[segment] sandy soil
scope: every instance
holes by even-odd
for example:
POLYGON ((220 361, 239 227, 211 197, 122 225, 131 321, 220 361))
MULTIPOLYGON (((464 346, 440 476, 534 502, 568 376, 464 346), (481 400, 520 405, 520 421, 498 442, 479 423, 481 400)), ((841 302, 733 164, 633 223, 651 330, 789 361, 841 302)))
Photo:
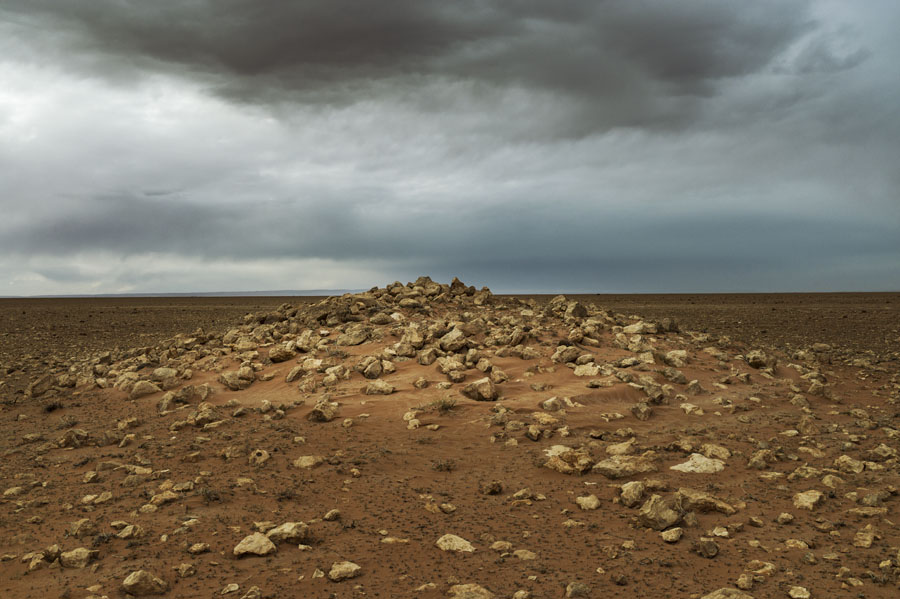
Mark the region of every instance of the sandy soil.
POLYGON ((743 587, 750 597, 804 596, 801 587, 813 597, 897 597, 900 572, 898 374, 890 355, 800 345, 779 353, 688 329, 668 330, 667 322, 626 318, 575 300, 511 299, 421 280, 415 285, 273 311, 272 305, 216 334, 192 335, 192 325, 173 338, 74 361, 3 404, 0 413, 0 597, 126 597, 123 582, 133 571, 146 570, 163 581, 168 597, 212 597, 237 584, 225 597, 704 597, 722 588, 743 587), (236 557, 233 550, 248 534, 288 522, 304 522, 307 530, 265 556, 236 557), (435 544, 446 533, 468 540, 473 552, 444 551, 435 544), (358 575, 342 582, 329 579, 333 564, 346 561, 359 565, 358 575), (695 454, 718 473, 672 471, 695 454), (340 405, 326 422, 309 419, 323 399, 340 405), (230 391, 228 375, 243 366, 247 389, 230 391), (634 471, 616 474, 608 461, 619 452, 634 471), (487 377, 478 386, 499 397, 477 402, 468 386, 487 377), (364 376, 354 368, 366 357, 382 366, 364 376), (448 376, 428 351, 457 364, 448 376), (373 395, 364 390, 382 381, 392 392, 373 395), (676 542, 664 542, 661 533, 677 529, 683 534, 676 542), (304 455, 314 467, 297 467, 304 455))

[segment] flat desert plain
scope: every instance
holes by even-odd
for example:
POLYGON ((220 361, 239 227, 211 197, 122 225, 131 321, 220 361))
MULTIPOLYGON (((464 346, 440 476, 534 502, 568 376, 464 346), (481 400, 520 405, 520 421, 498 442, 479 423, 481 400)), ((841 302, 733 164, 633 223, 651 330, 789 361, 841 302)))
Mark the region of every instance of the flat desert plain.
POLYGON ((0 596, 5 597, 449 597, 703 597, 896 597, 900 589, 900 364, 900 294, 651 295, 493 296, 488 290, 422 279, 337 298, 123 298, 0 300, 0 596))

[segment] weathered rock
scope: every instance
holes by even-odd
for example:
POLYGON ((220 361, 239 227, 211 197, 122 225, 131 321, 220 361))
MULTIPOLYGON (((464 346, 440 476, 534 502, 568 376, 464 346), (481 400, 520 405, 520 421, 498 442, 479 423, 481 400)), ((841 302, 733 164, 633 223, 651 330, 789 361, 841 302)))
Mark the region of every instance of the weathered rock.
POLYGON ((457 352, 464 348, 468 345, 468 341, 464 332, 458 328, 455 328, 440 338, 439 345, 442 350, 450 352, 457 352))
POLYGON ((310 469, 320 465, 325 462, 324 456, 316 455, 299 456, 293 463, 294 467, 302 469, 310 469))
POLYGON ((834 466, 840 471, 849 474, 861 474, 865 468, 865 463, 859 460, 854 459, 847 455, 843 455, 834 460, 834 466))
POLYGON ((565 597, 568 599, 591 597, 591 587, 585 583, 579 582, 570 582, 566 587, 565 597))
POLYGON ((545 467, 555 470, 564 474, 583 473, 591 469, 593 461, 587 451, 583 449, 575 449, 561 445, 555 445, 544 451, 548 456, 548 460, 544 463, 545 467))
POLYGON ((793 504, 796 509, 804 509, 812 511, 816 507, 825 501, 825 495, 821 492, 817 490, 811 490, 795 494, 793 498, 793 504))
POLYGON ((143 380, 138 380, 132 388, 129 394, 129 399, 133 400, 162 391, 156 384, 149 381, 143 380))
POLYGON ((664 542, 671 543, 676 543, 682 538, 683 534, 683 529, 679 527, 675 527, 667 530, 662 531, 660 534, 661 538, 664 542))
POLYGON ((290 542, 293 543, 300 543, 306 540, 308 536, 308 526, 303 522, 286 522, 266 532, 266 536, 274 543, 290 542))
POLYGON ((637 419, 641 421, 646 421, 652 416, 653 412, 652 408, 645 402, 638 402, 632 406, 630 410, 633 415, 637 419))
POLYGON ((294 351, 283 345, 276 345, 269 350, 269 359, 274 363, 284 362, 293 358, 295 354, 294 351))
POLYGON ((689 488, 679 488, 678 493, 683 509, 687 511, 691 510, 701 512, 710 512, 714 511, 728 515, 732 515, 737 512, 734 507, 722 500, 702 491, 689 488))
POLYGON ((237 545, 233 548, 233 554, 238 557, 249 555, 263 556, 268 555, 278 550, 275 545, 267 536, 257 532, 246 537, 237 545))
POLYGON ((167 592, 168 588, 168 584, 163 580, 144 570, 137 570, 128 575, 124 580, 122 584, 123 590, 128 594, 136 596, 161 595, 167 592))
POLYGON ((717 556, 719 552, 719 545, 711 538, 702 537, 694 544, 693 548, 696 553, 704 558, 711 559, 717 556))
POLYGON ((627 507, 633 507, 642 501, 646 486, 642 481, 630 481, 622 485, 620 491, 620 501, 627 507))
POLYGON ((87 567, 98 555, 98 551, 81 547, 65 552, 61 552, 58 559, 61 566, 65 568, 69 568, 78 569, 87 567))
POLYGON ((599 508, 601 504, 599 500, 596 495, 592 494, 587 496, 577 497, 575 501, 582 510, 595 510, 599 508))
POLYGON ((573 346, 559 346, 551 358, 553 362, 566 364, 565 363, 575 362, 580 355, 585 352, 573 346))
POLYGON ((67 531, 69 535, 75 538, 79 538, 91 536, 97 534, 97 527, 90 519, 84 518, 70 523, 67 531))
POLYGON ((710 474, 720 472, 724 469, 725 465, 721 460, 708 458, 701 454, 695 453, 690 455, 687 461, 669 468, 681 472, 689 473, 710 474))
POLYGON ((436 546, 444 551, 465 552, 474 552, 475 549, 470 542, 456 535, 450 534, 445 534, 436 541, 436 546))
POLYGON ((761 350, 753 350, 748 352, 745 359, 750 366, 757 369, 764 368, 774 368, 777 363, 777 359, 773 356, 767 354, 761 350))
POLYGON ((464 388, 462 392, 465 396, 478 401, 495 401, 499 396, 498 391, 493 381, 489 377, 485 377, 471 383, 464 388))
POLYGON ((643 456, 618 455, 602 460, 594 465, 592 470, 608 478, 613 480, 632 476, 645 473, 656 472, 658 467, 649 459, 643 456))
POLYGON ((637 517, 637 521, 639 525, 644 526, 660 531, 677 524, 682 519, 682 512, 680 508, 677 504, 671 505, 660 496, 654 494, 647 500, 641 508, 637 517))
POLYGON ((327 399, 321 399, 316 403, 314 407, 307 416, 308 420, 315 422, 328 422, 334 419, 338 415, 339 404, 336 402, 332 402, 327 399))
POLYGON ((394 392, 395 388, 388 383, 382 380, 374 380, 365 386, 364 393, 367 395, 388 395, 394 392))
POLYGON ((218 377, 218 381, 232 391, 238 391, 246 389, 254 382, 252 380, 242 377, 238 371, 228 371, 223 373, 218 377))
POLYGON ((754 599, 754 597, 740 590, 733 588, 721 588, 704 596, 700 599, 754 599))
POLYGON ((359 565, 349 561, 343 561, 341 562, 334 562, 327 576, 331 581, 338 582, 360 576, 362 569, 359 565))
POLYGON ((477 584, 471 583, 450 586, 449 592, 449 599, 494 599, 495 595, 487 589, 477 584))

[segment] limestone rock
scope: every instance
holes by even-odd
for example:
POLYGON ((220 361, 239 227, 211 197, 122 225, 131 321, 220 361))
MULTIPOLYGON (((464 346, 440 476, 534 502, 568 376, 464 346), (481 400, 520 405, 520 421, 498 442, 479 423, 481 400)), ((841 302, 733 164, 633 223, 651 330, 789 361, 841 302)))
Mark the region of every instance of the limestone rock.
POLYGON ((89 563, 95 559, 100 552, 81 547, 69 551, 60 553, 59 558, 60 565, 65 568, 85 568, 89 563))
POLYGON ((332 402, 327 399, 320 399, 316 404, 307 417, 311 422, 328 422, 332 420, 337 416, 339 405, 337 402, 332 402))
POLYGON ((793 504, 795 508, 808 510, 812 511, 816 507, 825 501, 825 495, 821 492, 817 490, 810 490, 795 494, 793 498, 793 504))
MULTIPOLYGON (((659 495, 654 494, 644 503, 639 512, 637 518, 638 524, 660 531, 676 524, 682 519, 682 513, 680 509, 675 509, 659 495)), ((681 506, 673 506, 677 508, 681 506)))
POLYGON ((249 555, 264 556, 275 552, 277 549, 274 543, 266 536, 258 532, 256 532, 244 538, 233 550, 233 554, 238 557, 249 555))
POLYGON ((286 522, 266 532, 266 536, 274 543, 290 542, 293 543, 301 543, 306 540, 308 533, 308 526, 303 522, 286 522))
POLYGON ((721 588, 704 596, 700 599, 754 599, 753 596, 734 588, 721 588))
POLYGON ((660 535, 663 541, 669 543, 675 543, 681 539, 683 535, 683 529, 679 527, 675 527, 661 532, 660 535))
POLYGON ((464 388, 462 392, 465 396, 478 401, 494 401, 498 398, 499 394, 495 385, 491 378, 484 377, 471 383, 464 388))
POLYGON ((561 445, 555 445, 544 452, 548 455, 548 460, 543 464, 546 467, 564 474, 583 473, 591 469, 593 461, 587 451, 583 449, 575 449, 561 445))
POLYGON ((129 399, 133 400, 162 391, 156 384, 149 381, 141 380, 135 383, 129 394, 129 399))
POLYGON ((354 578, 360 575, 362 570, 360 566, 350 561, 334 562, 328 573, 328 577, 331 581, 338 582, 348 579, 354 578))
POLYGON ((449 590, 449 599, 494 599, 495 595, 487 589, 477 584, 471 583, 451 586, 449 590))
POLYGON ((465 552, 474 552, 475 549, 470 542, 456 535, 450 534, 445 534, 436 541, 436 546, 444 551, 465 552))
POLYGON ((676 465, 669 468, 681 472, 689 473, 710 474, 720 472, 724 469, 725 465, 721 460, 710 458, 698 453, 690 454, 688 461, 676 465))
POLYGON ((124 580, 122 584, 123 590, 128 594, 136 596, 161 595, 167 592, 168 588, 168 584, 163 580, 144 570, 137 570, 128 575, 124 580))
POLYGON ((657 468, 651 460, 643 456, 636 456, 621 455, 608 458, 596 463, 592 468, 593 472, 597 472, 608 478, 613 480, 633 476, 637 474, 656 472, 657 468))
POLYGON ((599 500, 596 495, 592 494, 590 495, 576 498, 576 502, 582 510, 595 510, 599 508, 601 504, 599 500))
POLYGON ((689 488, 678 488, 678 494, 682 507, 686 510, 692 510, 700 512, 710 512, 715 511, 727 515, 732 515, 736 512, 735 508, 726 502, 705 492, 689 488))

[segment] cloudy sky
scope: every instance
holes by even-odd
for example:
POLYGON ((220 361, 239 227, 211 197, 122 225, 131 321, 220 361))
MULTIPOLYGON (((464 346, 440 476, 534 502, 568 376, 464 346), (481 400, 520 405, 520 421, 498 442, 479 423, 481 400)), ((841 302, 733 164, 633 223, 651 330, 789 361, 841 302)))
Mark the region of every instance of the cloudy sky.
POLYGON ((426 274, 445 281, 454 276, 501 291, 630 292, 900 290, 900 3, 895 0, 678 0, 593 0, 558 2, 539 0, 303 0, 0 0, 0 295, 334 288, 362 288, 426 274))

